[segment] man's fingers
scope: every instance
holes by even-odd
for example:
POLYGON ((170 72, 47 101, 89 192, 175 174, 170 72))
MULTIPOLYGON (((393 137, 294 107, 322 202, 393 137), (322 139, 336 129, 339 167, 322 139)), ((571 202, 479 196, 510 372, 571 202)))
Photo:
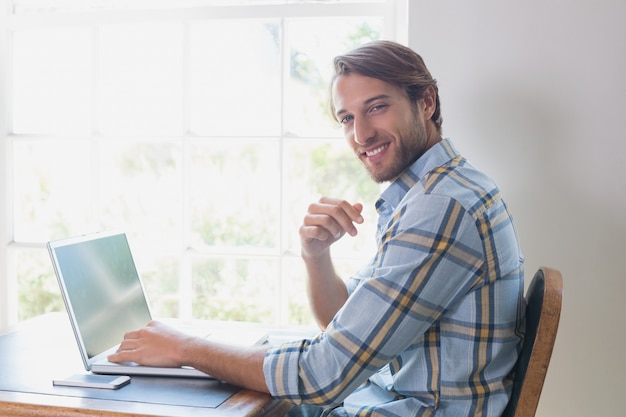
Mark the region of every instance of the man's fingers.
POLYGON ((356 219, 357 223, 362 223, 364 220, 361 214, 364 208, 362 203, 356 203, 352 206, 359 214, 356 219))
POLYGON ((314 203, 309 206, 308 225, 312 225, 316 224, 326 228, 333 237, 338 238, 345 232, 353 236, 358 234, 354 223, 363 223, 363 217, 361 216, 362 204, 358 203, 353 205, 344 200, 322 197, 318 203, 314 203))
POLYGON ((137 340, 135 339, 124 339, 118 348, 117 352, 126 351, 134 351, 137 347, 139 344, 137 340))
POLYGON ((308 207, 308 211, 304 218, 303 224, 299 230, 302 246, 303 253, 307 256, 316 256, 326 251, 329 246, 339 239, 346 233, 354 236, 358 233, 355 224, 359 224, 363 222, 363 218, 360 214, 364 207, 359 203, 353 205, 346 201, 327 197, 323 197, 317 202, 312 204, 308 207))
POLYGON ((347 201, 328 197, 322 197, 319 202, 328 206, 332 208, 337 208, 341 210, 341 212, 348 216, 350 220, 357 223, 362 223, 364 218, 360 215, 363 209, 363 205, 359 203, 352 204, 347 201))
POLYGON ((135 362, 137 361, 130 357, 136 353, 133 351, 119 351, 118 349, 118 351, 110 355, 109 355, 107 359, 111 362, 117 363, 124 362, 135 362))
POLYGON ((311 226, 303 225, 300 229, 300 233, 301 237, 305 239, 312 240, 326 241, 331 237, 331 233, 327 230, 318 226, 311 226))
POLYGON ((308 214, 304 220, 304 226, 314 227, 318 230, 311 231, 316 235, 314 237, 320 240, 327 240, 330 235, 336 238, 340 237, 343 231, 343 227, 336 218, 329 214, 308 214))

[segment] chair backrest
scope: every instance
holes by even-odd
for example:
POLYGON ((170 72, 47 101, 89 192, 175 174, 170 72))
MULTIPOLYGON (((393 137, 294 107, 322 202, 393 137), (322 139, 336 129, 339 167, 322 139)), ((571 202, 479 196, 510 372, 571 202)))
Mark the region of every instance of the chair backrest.
POLYGON ((562 276, 558 270, 543 267, 538 270, 530 284, 526 293, 526 332, 523 346, 515 368, 515 377, 511 399, 504 412, 502 417, 534 417, 536 411, 553 349, 559 324, 563 292, 562 276))

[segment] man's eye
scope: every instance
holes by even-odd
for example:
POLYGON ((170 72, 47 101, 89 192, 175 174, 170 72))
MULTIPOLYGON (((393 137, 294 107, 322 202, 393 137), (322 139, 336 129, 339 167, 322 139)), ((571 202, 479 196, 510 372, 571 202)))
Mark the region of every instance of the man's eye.
POLYGON ((373 112, 379 111, 385 108, 388 105, 382 104, 378 104, 380 105, 376 105, 371 108, 371 111, 375 111, 373 112))
POLYGON ((345 124, 353 120, 353 116, 346 116, 340 120, 340 124, 345 124))

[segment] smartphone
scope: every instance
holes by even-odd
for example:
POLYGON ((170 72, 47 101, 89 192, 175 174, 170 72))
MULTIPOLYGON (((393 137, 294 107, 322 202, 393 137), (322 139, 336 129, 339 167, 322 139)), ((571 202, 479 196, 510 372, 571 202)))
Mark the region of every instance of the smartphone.
POLYGON ((53 385, 58 386, 65 386, 89 388, 112 389, 117 389, 128 384, 131 380, 129 376, 109 375, 83 374, 76 374, 64 379, 57 379, 53 380, 53 385))

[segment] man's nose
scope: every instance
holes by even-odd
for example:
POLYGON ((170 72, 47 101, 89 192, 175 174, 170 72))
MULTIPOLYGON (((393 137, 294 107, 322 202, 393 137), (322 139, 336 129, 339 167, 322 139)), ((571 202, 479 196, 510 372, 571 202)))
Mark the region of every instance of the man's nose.
POLYGON ((370 123, 365 119, 354 119, 354 142, 362 146, 367 144, 374 135, 374 130, 370 123))

